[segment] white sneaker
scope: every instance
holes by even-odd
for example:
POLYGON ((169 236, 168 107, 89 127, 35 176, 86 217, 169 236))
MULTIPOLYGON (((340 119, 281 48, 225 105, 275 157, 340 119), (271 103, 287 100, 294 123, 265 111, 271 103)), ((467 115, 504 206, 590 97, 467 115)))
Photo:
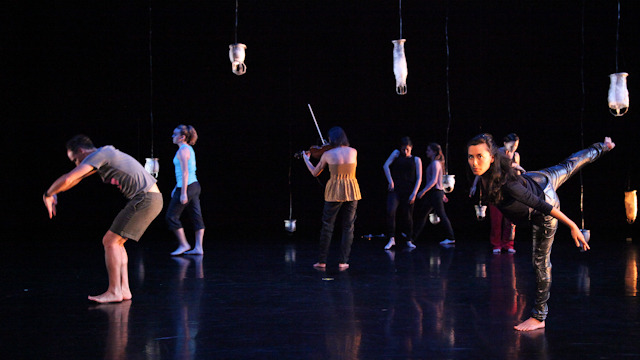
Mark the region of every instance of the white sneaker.
POLYGON ((516 253, 516 250, 512 248, 509 248, 508 251, 509 254, 512 254, 516 253))
POLYGON ((413 241, 407 241, 407 247, 411 249, 412 249, 416 248, 416 245, 411 242, 413 241))
POLYGON ((391 237, 389 241, 385 247, 385 248, 383 249, 388 250, 392 247, 395 246, 395 238, 393 237, 391 237))
POLYGON ((493 254, 501 254, 501 249, 497 248, 493 249, 493 254))
POLYGON ((452 240, 446 239, 442 241, 441 240, 440 245, 448 245, 455 244, 455 240, 452 240))

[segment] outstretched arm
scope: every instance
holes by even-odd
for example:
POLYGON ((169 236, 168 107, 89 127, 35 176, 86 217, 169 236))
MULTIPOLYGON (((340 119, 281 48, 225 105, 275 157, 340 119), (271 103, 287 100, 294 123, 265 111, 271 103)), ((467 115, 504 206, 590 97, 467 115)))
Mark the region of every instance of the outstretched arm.
POLYGON ((70 189, 76 185, 82 180, 88 176, 92 175, 96 170, 91 165, 81 164, 70 172, 59 177, 48 189, 43 196, 43 201, 48 211, 50 219, 51 218, 56 215, 56 210, 55 206, 57 203, 57 198, 56 194, 70 189))
POLYGON ((554 208, 551 211, 550 215, 556 218, 561 222, 569 227, 571 231, 571 235, 577 247, 583 247, 585 251, 590 249, 590 248, 578 226, 562 212, 558 209, 554 208))

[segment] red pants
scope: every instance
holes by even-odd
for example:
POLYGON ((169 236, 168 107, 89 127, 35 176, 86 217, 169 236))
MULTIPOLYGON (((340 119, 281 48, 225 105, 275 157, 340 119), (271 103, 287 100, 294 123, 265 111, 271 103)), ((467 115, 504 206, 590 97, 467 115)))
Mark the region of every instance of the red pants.
POLYGON ((513 249, 515 233, 515 225, 508 220, 495 206, 489 205, 491 224, 490 240, 493 247, 493 249, 513 249))

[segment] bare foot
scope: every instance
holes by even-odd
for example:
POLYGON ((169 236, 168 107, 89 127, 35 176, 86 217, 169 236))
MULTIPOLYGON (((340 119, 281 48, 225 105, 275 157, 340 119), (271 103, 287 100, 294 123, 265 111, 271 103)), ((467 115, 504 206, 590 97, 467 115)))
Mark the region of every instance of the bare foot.
POLYGON ((179 246, 176 250, 171 253, 171 256, 176 256, 181 255, 190 249, 190 247, 188 246, 179 246))
POLYGON ((132 294, 130 290, 128 289, 123 289, 122 294, 123 292, 123 300, 131 300, 132 298, 132 294))
POLYGON ((339 266, 339 271, 343 271, 348 269, 349 268, 349 264, 347 263, 340 263, 339 266))
POLYGON ((321 270, 325 270, 326 268, 326 263, 316 263, 312 266, 316 269, 321 270))
POLYGON ((545 327, 545 321, 540 321, 534 318, 530 318, 515 326, 514 327, 515 330, 522 331, 530 331, 540 329, 545 327))
MULTIPOLYGON (((119 295, 108 291, 98 296, 88 296, 88 299, 99 303, 106 303, 121 302, 125 299, 124 298, 122 294, 119 295)), ((131 296, 130 293, 129 296, 131 296)))
POLYGON ((184 252, 185 255, 203 255, 204 252, 203 249, 194 248, 194 249, 184 252))

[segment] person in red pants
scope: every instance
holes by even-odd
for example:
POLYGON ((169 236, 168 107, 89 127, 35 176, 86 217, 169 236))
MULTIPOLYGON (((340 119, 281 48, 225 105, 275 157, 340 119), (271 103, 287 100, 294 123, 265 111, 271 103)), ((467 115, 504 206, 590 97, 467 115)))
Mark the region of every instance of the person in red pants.
MULTIPOLYGON (((514 245, 515 233, 515 225, 510 221, 504 217, 498 208, 493 205, 489 205, 489 209, 491 221, 490 241, 492 245, 494 254, 499 254, 504 250, 511 254, 515 253, 514 245)), ((519 138, 517 134, 512 133, 504 137, 503 141, 504 145, 499 150, 504 152, 511 161, 512 166, 518 175, 524 173, 524 169, 520 165, 520 154, 516 151, 519 145, 519 138)))

